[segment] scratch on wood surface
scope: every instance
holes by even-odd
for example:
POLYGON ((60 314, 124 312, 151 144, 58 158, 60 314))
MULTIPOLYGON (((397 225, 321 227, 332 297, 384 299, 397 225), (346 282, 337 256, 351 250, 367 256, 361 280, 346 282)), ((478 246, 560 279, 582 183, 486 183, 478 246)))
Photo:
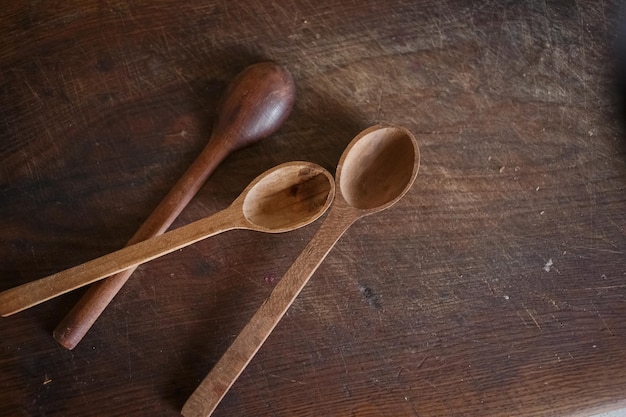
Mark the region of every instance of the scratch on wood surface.
POLYGON ((254 284, 257 288, 261 288, 262 287, 261 283, 254 280, 248 275, 250 274, 245 274, 236 268, 232 267, 231 266, 231 270, 235 271, 239 276, 254 284))
POLYGON ((417 364, 416 369, 419 369, 425 362, 428 357, 429 356, 424 356, 424 358, 417 364))
POLYGON ((401 366, 398 371, 396 375, 396 380, 399 380, 401 375, 404 370, 409 371, 407 367, 401 366))
POLYGON ((161 30, 161 38, 163 39, 168 56, 170 56, 171 58, 172 50, 171 45, 170 45, 167 33, 164 27, 162 27, 161 30))
POLYGON ((415 365, 413 370, 412 370, 405 366, 400 366, 396 375, 396 380, 399 381, 404 371, 411 373, 415 370, 419 370, 428 358, 428 356, 424 356, 421 360, 420 362, 419 362, 415 365))
POLYGON ((430 386, 435 389, 438 389, 437 385, 434 384, 428 380, 423 378, 422 380, 425 382, 430 386))
POLYGON ((290 382, 295 383, 302 385, 306 385, 306 382, 301 381, 289 378, 283 377, 279 375, 269 373, 268 376, 290 382))
POLYGON ((598 318, 599 318, 603 325, 603 328, 600 330, 607 330, 611 336, 615 336, 614 332, 612 330, 602 315, 599 308, 598 307, 593 301, 591 304, 595 310, 596 313, 598 318))
MULTIPOLYGON (((503 72, 500 67, 501 67, 501 57, 503 54, 502 50, 504 46, 504 40, 502 36, 499 43, 498 41, 497 49, 494 51, 495 57, 495 65, 492 66, 494 75, 497 76, 503 72)), ((506 8, 502 8, 502 21, 500 27, 500 33, 506 33, 507 30, 506 27, 508 21, 507 18, 507 12, 506 8)))
POLYGON ((125 319, 126 337, 127 358, 128 367, 129 379, 132 379, 132 367, 130 350, 129 335, 128 319, 125 319))
MULTIPOLYGON (((578 0, 575 1, 578 21, 579 37, 581 48, 580 47, 581 67, 583 68, 587 68, 586 52, 585 35, 584 13, 580 5, 578 0)), ((589 88, 585 79, 584 75, 579 74, 572 69, 572 74, 578 78, 582 85, 583 89, 583 104, 586 108, 588 101, 588 92, 592 92, 589 88)), ((597 95, 595 98, 597 99, 597 95)))
POLYGON ((620 285, 605 286, 601 286, 587 287, 583 288, 583 290, 594 290, 592 291, 603 290, 616 289, 625 288, 626 286, 626 284, 622 284, 620 285))
MULTIPOLYGON (((591 251, 610 254, 623 255, 624 251, 619 250, 617 245, 607 239, 600 237, 594 236, 590 236, 589 239, 599 240, 608 245, 612 246, 616 248, 616 250, 606 248, 602 248, 595 246, 569 246, 573 249, 578 249, 586 251, 591 251)), ((593 232, 593 221, 591 224, 593 232)))
POLYGON ((382 79, 380 83, 380 89, 379 93, 377 111, 376 120, 380 121, 382 110, 382 102, 384 87, 384 79, 382 79))
POLYGON ((535 324, 537 328, 541 329, 541 327, 536 319, 530 310, 526 306, 522 305, 527 313, 528 315, 534 323, 535 324))
POLYGON ((342 347, 341 346, 338 350, 344 367, 344 373, 347 377, 349 374, 349 370, 343 351, 342 347))
POLYGON ((24 82, 31 93, 41 105, 43 102, 40 96, 31 85, 26 77, 24 77, 24 82))
POLYGON ((609 326, 605 319, 598 313, 599 316, 603 324, 605 329, 608 330, 608 331, 611 336, 615 336, 615 334, 609 326))
POLYGON ((276 2, 271 5, 285 18, 280 20, 286 21, 290 21, 294 23, 301 21, 307 22, 301 17, 299 9, 295 9, 291 12, 287 10, 284 6, 276 2))

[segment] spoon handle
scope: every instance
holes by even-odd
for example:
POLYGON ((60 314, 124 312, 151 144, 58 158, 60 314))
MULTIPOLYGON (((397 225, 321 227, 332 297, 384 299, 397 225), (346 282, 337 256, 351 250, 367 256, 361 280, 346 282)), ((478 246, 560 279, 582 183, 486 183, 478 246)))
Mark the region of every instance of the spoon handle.
POLYGON ((63 271, 38 280, 27 283, 0 293, 0 314, 4 317, 21 311, 78 288, 166 254, 222 232, 238 228, 247 228, 236 210, 240 207, 232 206, 211 216, 166 233, 135 244, 63 271))
POLYGON ((357 217, 342 212, 337 206, 333 206, 327 218, 307 246, 285 274, 278 282, 270 294, 214 367, 184 404, 181 414, 186 417, 208 417, 215 409, 223 397, 257 352, 316 270, 336 243, 357 217))

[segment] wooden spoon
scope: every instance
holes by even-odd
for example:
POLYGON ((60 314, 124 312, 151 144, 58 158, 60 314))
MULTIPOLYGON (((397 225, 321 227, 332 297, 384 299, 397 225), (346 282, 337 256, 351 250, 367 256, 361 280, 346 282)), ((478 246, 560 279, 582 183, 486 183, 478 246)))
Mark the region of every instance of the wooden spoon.
POLYGON ((334 196, 335 185, 331 174, 320 166, 307 162, 290 162, 278 166, 257 177, 228 208, 211 216, 166 233, 126 247, 120 250, 50 276, 10 289, 0 293, 0 315, 7 316, 18 312, 80 287, 174 251, 206 238, 228 230, 243 229, 272 233, 279 233, 293 230, 309 224, 321 216, 329 206, 334 196))
MULTIPOLYGON (((288 116, 293 106, 295 95, 295 86, 290 73, 284 68, 272 62, 264 62, 249 66, 232 81, 221 101, 219 114, 210 139, 206 147, 130 240, 129 245, 163 233, 168 228, 221 162, 232 152, 245 146, 252 144, 276 131, 288 116)), ((133 273, 133 267, 91 287, 56 328, 53 333, 54 338, 66 348, 73 349, 80 341, 133 273)))
POLYGON ((182 415, 186 417, 205 417, 210 415, 223 397, 262 345, 309 279, 344 232, 358 219, 385 209, 397 202, 408 190, 414 181, 419 167, 419 150, 415 139, 411 133, 404 128, 378 125, 363 131, 350 143, 340 159, 336 175, 337 192, 334 204, 321 227, 291 267, 277 284, 269 296, 228 349, 184 405, 182 415))

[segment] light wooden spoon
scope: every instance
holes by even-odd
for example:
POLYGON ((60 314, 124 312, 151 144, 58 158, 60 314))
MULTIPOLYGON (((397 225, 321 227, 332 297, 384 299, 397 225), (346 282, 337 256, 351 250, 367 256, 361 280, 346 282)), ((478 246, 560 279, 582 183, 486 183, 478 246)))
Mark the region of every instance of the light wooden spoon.
POLYGON ((403 128, 378 124, 362 132, 348 145, 340 160, 336 176, 337 192, 335 200, 324 223, 291 267, 276 285, 272 292, 203 381, 186 402, 181 412, 184 417, 207 417, 212 413, 226 393, 260 348, 315 271, 345 231, 358 219, 385 209, 396 203, 408 190, 413 183, 418 171, 420 156, 416 141, 412 134, 403 128))
POLYGON ((120 250, 50 276, 5 291, 0 294, 0 315, 8 316, 90 283, 94 282, 121 271, 148 261, 222 232, 235 229, 245 229, 271 233, 277 233, 289 231, 305 226, 320 217, 330 205, 334 196, 335 185, 331 174, 320 166, 307 162, 288 162, 265 172, 254 180, 228 208, 211 216, 166 233, 126 247, 120 250))

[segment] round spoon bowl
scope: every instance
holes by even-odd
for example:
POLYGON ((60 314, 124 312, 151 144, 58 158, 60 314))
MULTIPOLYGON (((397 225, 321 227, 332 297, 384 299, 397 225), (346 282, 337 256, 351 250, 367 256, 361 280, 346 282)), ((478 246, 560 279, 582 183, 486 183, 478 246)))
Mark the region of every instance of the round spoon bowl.
POLYGON ((356 138, 345 152, 337 172, 340 190, 343 197, 349 205, 357 209, 377 211, 383 210, 393 204, 403 196, 413 182, 417 173, 420 156, 416 141, 410 132, 403 128, 392 126, 375 126, 364 131, 356 138))
POLYGON ((280 165, 251 184, 245 194, 243 205, 243 215, 256 229, 273 233, 288 231, 312 222, 324 213, 332 201, 334 194, 334 181, 332 175, 326 170, 315 164, 297 161, 280 165))

